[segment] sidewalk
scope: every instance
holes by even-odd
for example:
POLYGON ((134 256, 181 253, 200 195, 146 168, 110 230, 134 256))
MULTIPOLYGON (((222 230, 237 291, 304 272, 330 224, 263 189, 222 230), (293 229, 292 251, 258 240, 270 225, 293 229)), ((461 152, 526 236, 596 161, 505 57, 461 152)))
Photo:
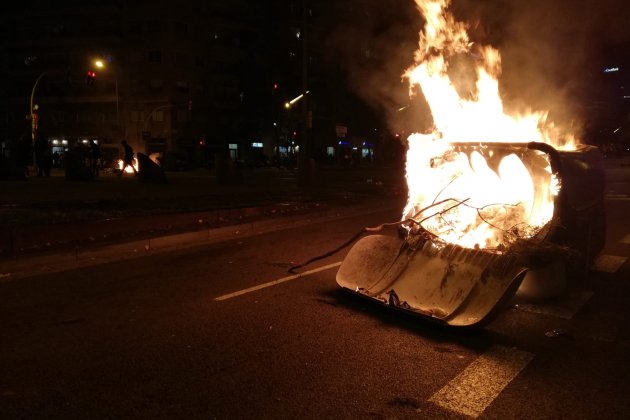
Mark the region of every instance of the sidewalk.
POLYGON ((329 214, 333 209, 368 206, 377 203, 402 203, 405 195, 400 168, 347 168, 331 167, 318 169, 316 185, 308 188, 300 188, 292 171, 275 168, 254 168, 245 170, 242 184, 219 185, 210 169, 167 173, 168 182, 164 184, 147 184, 130 175, 120 177, 105 172, 94 182, 67 181, 60 170, 55 170, 50 178, 31 178, 25 181, 0 181, 0 260, 38 253, 108 245, 187 232, 217 229, 222 227, 272 219, 280 221, 308 214, 329 214))

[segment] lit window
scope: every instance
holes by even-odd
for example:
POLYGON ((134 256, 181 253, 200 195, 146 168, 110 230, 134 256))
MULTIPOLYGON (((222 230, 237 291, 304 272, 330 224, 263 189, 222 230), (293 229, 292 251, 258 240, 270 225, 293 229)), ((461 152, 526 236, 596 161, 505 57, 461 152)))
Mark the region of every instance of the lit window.
POLYGON ((152 117, 153 121, 159 122, 163 122, 164 120, 164 113, 162 110, 158 110, 153 112, 152 117))

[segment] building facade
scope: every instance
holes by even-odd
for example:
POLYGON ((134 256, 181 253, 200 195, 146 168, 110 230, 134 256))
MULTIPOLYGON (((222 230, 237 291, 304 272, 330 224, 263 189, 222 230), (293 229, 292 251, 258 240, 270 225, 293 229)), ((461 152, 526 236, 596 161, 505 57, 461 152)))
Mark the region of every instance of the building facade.
POLYGON ((340 142, 355 136, 354 143, 373 142, 351 123, 345 115, 356 106, 350 101, 340 72, 325 62, 326 38, 331 20, 327 17, 332 3, 324 1, 285 0, 262 3, 252 0, 171 2, 139 0, 62 0, 54 3, 35 0, 23 5, 6 6, 1 21, 2 40, 0 44, 3 100, 0 104, 0 136, 5 154, 10 154, 18 140, 38 133, 48 138, 59 152, 95 138, 113 161, 123 138, 138 152, 160 156, 164 165, 175 167, 183 165, 210 166, 219 154, 254 164, 294 160, 300 146, 320 161, 336 161, 340 142), (349 127, 340 139, 337 126, 349 127))
POLYGON ((0 133, 8 151, 19 138, 42 134, 61 149, 94 138, 103 146, 117 146, 124 138, 139 152, 177 155, 178 159, 207 165, 217 149, 229 150, 231 144, 237 151, 247 136, 255 138, 242 127, 253 127, 247 112, 254 113, 254 109, 246 109, 245 90, 256 79, 246 73, 261 66, 251 54, 258 29, 247 20, 256 15, 256 2, 234 1, 227 7, 221 2, 107 1, 65 1, 57 2, 31 2, 27 5, 9 7, 2 18, 2 63, 4 100, 0 105, 0 133))

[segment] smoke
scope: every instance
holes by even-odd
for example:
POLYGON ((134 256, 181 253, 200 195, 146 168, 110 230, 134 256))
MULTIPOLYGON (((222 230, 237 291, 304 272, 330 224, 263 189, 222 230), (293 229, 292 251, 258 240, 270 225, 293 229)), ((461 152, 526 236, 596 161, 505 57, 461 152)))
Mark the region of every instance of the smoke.
MULTIPOLYGON (((508 111, 517 112, 528 109, 549 111, 549 118, 557 124, 577 134, 593 116, 592 104, 597 93, 598 74, 605 66, 623 58, 621 46, 630 44, 630 31, 626 30, 630 19, 630 4, 619 0, 575 0, 571 1, 525 0, 453 0, 452 9, 457 19, 468 23, 471 40, 498 48, 502 58, 501 92, 508 111)), ((336 24, 330 31, 326 48, 345 70, 347 82, 361 98, 386 117, 391 127, 421 131, 429 126, 431 118, 426 104, 417 98, 409 102, 407 82, 401 79, 402 73, 413 63, 413 57, 424 22, 412 0, 391 2, 351 0, 338 6, 336 24)))
POLYGON ((356 94, 379 114, 383 115, 391 129, 399 131, 409 129, 410 124, 417 126, 427 122, 428 108, 425 103, 418 105, 418 101, 410 102, 408 82, 402 79, 402 74, 413 62, 414 53, 418 45, 418 34, 422 26, 422 19, 416 9, 413 0, 384 2, 377 0, 370 1, 352 0, 335 4, 335 24, 328 33, 324 49, 330 62, 338 63, 346 75, 346 83, 356 94), (425 109, 419 110, 424 105, 425 109))
POLYGON ((630 42, 630 36, 625 28, 630 20, 630 5, 623 1, 580 0, 551 2, 544 0, 524 0, 476 2, 469 0, 456 2, 461 6, 458 11, 460 17, 475 15, 484 26, 487 40, 501 51, 503 72, 500 81, 505 104, 508 110, 518 111, 527 108, 549 111, 549 118, 558 125, 579 135, 583 128, 595 117, 593 105, 601 88, 599 76, 608 61, 615 61, 615 47, 630 42))

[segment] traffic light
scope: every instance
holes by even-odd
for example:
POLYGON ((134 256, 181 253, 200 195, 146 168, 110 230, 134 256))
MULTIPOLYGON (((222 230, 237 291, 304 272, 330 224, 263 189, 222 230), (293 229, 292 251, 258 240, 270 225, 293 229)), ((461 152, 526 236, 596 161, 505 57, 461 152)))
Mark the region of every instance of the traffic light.
POLYGON ((95 72, 90 70, 90 71, 87 72, 87 77, 86 81, 88 86, 94 85, 96 74, 95 72))

